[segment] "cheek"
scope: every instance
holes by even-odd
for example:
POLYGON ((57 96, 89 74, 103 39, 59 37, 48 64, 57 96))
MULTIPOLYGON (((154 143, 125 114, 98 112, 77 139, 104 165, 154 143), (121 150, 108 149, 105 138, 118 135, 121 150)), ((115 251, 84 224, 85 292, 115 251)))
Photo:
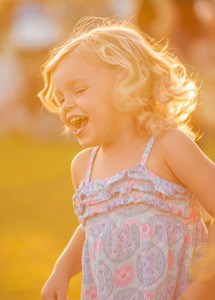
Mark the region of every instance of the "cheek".
POLYGON ((63 111, 60 111, 59 114, 60 119, 65 125, 66 123, 66 119, 65 115, 63 111))
POLYGON ((118 126, 118 122, 120 122, 119 118, 115 113, 114 111, 110 111, 106 110, 107 111, 101 111, 96 120, 97 130, 102 132, 107 135, 109 135, 109 133, 115 131, 116 127, 118 126))

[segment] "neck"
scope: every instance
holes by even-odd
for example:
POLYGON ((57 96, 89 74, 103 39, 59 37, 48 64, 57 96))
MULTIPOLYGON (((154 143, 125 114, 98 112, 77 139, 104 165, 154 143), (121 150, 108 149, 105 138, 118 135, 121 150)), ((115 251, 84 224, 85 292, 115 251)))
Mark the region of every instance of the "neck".
POLYGON ((134 149, 140 149, 140 153, 143 149, 143 146, 149 139, 151 135, 144 129, 140 129, 135 127, 130 127, 129 130, 122 129, 121 132, 118 132, 112 141, 106 144, 101 145, 100 148, 100 154, 104 157, 114 157, 119 155, 119 153, 125 153, 125 154, 134 152, 134 149))

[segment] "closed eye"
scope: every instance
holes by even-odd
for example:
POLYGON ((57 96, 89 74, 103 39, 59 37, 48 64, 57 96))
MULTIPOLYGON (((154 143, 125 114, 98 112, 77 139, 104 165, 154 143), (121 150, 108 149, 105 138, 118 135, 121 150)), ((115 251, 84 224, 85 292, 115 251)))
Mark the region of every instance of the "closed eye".
MULTIPOLYGON (((81 95, 83 93, 85 93, 83 92, 87 90, 87 88, 80 88, 74 91, 75 96, 76 95, 81 95)), ((61 97, 57 98, 58 101, 60 106, 62 106, 63 102, 64 104, 65 98, 61 97)))
POLYGON ((87 90, 86 88, 80 88, 82 89, 78 89, 74 91, 74 94, 79 95, 83 93, 83 92, 87 90))

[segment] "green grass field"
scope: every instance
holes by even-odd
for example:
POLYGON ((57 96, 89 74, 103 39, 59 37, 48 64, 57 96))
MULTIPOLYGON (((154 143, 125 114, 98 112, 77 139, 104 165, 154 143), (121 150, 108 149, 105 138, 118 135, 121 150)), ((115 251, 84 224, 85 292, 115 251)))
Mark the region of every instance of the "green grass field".
MULTIPOLYGON (((50 274, 56 260, 70 239, 78 224, 77 219, 73 212, 72 198, 73 190, 70 177, 70 163, 72 158, 80 149, 76 143, 63 140, 45 142, 39 141, 34 141, 28 138, 16 136, 12 136, 0 140, 0 167, 1 171, 0 190, 0 201, 1 205, 0 212, 1 227, 0 238, 1 245, 0 268, 0 299, 5 300, 35 300, 40 299, 40 292, 43 285, 50 274)), ((73 300, 80 299, 81 273, 71 280, 69 295, 73 300)), ((214 160, 214 146, 213 142, 208 142, 207 147, 203 149, 208 156, 214 160)))
MULTIPOLYGON (((9 300, 33 300, 40 299, 40 292, 42 287, 50 273, 56 260, 68 242, 72 235, 78 224, 77 219, 73 212, 72 198, 73 190, 70 175, 70 163, 72 158, 79 150, 77 144, 66 142, 61 140, 53 142, 38 142, 22 137, 15 136, 0 140, 0 159, 1 171, 0 190, 1 210, 0 208, 1 230, 0 237, 1 241, 0 274, 0 299, 9 300)), ((81 273, 71 280, 69 292, 71 299, 80 299, 81 273)))

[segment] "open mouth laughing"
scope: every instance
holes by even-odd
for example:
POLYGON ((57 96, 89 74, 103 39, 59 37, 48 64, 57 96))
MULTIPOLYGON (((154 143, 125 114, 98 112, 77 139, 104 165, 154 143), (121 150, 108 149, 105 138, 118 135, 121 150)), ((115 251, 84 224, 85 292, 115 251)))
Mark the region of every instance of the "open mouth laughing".
POLYGON ((88 118, 83 116, 76 116, 78 115, 67 118, 68 122, 71 126, 70 127, 75 135, 77 135, 81 133, 84 129, 88 122, 88 118))

